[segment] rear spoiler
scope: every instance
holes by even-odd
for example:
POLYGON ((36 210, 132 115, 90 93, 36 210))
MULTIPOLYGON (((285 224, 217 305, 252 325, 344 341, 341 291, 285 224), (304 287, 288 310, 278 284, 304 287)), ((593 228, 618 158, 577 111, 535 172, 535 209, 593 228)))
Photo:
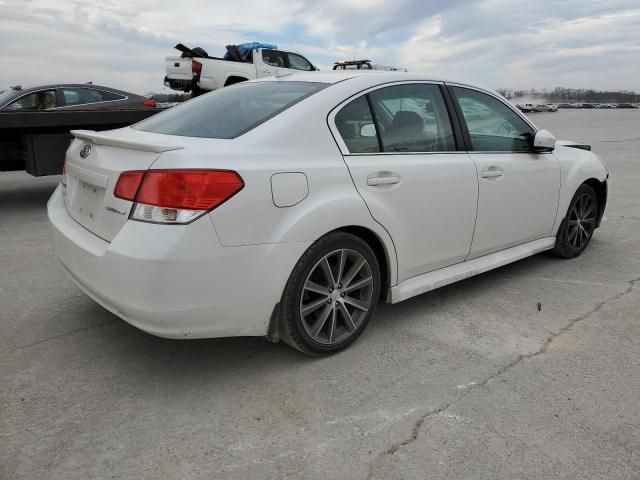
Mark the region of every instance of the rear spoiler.
POLYGON ((590 151, 591 151, 591 145, 578 143, 576 142, 565 140, 561 140, 556 142, 557 145, 562 146, 590 151))
POLYGON ((163 144, 159 142, 142 141, 124 138, 116 135, 87 130, 72 130, 70 133, 76 138, 90 142, 97 145, 103 145, 150 152, 160 153, 168 151, 183 149, 185 146, 163 144))

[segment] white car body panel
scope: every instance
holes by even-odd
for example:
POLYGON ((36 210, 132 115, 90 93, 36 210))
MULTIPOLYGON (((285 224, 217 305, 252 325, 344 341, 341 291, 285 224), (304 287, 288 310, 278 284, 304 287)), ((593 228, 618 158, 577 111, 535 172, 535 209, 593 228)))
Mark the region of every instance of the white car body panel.
POLYGON ((407 153, 350 155, 332 120, 338 106, 368 90, 395 83, 434 80, 418 74, 379 72, 372 74, 349 71, 342 73, 307 73, 258 81, 307 81, 333 84, 232 140, 161 135, 128 128, 107 132, 78 132, 67 153, 67 174, 47 205, 54 250, 70 277, 93 299, 128 322, 155 335, 174 338, 195 338, 242 335, 267 335, 273 313, 296 262, 315 241, 333 230, 367 231, 381 243, 386 267, 386 297, 394 303, 443 285, 474 275, 553 247, 556 234, 575 190, 586 180, 606 181, 608 174, 598 157, 591 152, 558 144, 552 153, 529 154, 456 152, 420 154, 407 153), (226 202, 186 225, 158 225, 128 219, 133 202, 114 197, 113 190, 121 171, 153 169, 232 169, 244 180, 244 188, 226 202), (368 186, 367 179, 374 172, 398 173, 399 184, 368 186), (485 182, 481 170, 499 165, 504 177, 485 182), (76 198, 79 184, 98 191, 76 198), (85 159, 79 155, 85 144, 93 147, 85 159))
POLYGON ((509 153, 471 152, 470 155, 477 165, 479 190, 478 209, 473 242, 468 260, 544 237, 549 236, 555 220, 557 210, 560 185, 560 169, 557 158, 551 153, 509 153), (485 176, 494 173, 499 176, 485 176))

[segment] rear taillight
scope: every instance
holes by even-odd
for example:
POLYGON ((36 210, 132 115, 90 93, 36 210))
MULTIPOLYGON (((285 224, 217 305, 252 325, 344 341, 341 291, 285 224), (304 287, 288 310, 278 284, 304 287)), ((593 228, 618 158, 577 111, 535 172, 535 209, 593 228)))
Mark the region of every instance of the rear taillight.
POLYGON ((156 108, 157 106, 157 102, 153 99, 147 99, 143 101, 143 105, 150 107, 156 108))
POLYGON ((232 197, 244 187, 243 179, 234 171, 216 170, 150 170, 145 172, 135 171, 121 173, 114 191, 115 196, 134 202, 130 218, 141 221, 180 224, 189 223, 207 212, 212 210, 232 197))
POLYGON ((124 172, 119 176, 118 181, 114 190, 114 196, 125 200, 134 201, 139 188, 145 173, 145 171, 127 171, 129 172, 124 172))
POLYGON ((202 64, 199 62, 195 60, 192 60, 192 72, 193 76, 199 76, 202 70, 202 64))

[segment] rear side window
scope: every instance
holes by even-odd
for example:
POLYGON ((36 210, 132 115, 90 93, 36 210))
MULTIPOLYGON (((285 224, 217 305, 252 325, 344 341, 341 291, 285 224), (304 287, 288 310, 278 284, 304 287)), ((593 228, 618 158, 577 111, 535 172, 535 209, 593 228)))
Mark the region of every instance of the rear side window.
POLYGON ((127 97, 121 95, 97 89, 80 87, 80 88, 70 88, 63 88, 62 92, 66 107, 67 106, 82 105, 123 99, 127 97))
POLYGON ((276 67, 285 68, 286 65, 284 53, 280 51, 272 50, 262 50, 262 58, 264 63, 276 67))
POLYGON ((447 110, 439 86, 431 84, 408 84, 387 87, 369 93, 380 130, 381 140, 385 152, 440 152, 456 150, 452 129, 447 110))
POLYGON ((373 91, 354 100, 341 109, 335 117, 336 126, 350 153, 368 153, 381 151, 394 153, 409 152, 440 152, 455 151, 456 147, 450 120, 439 86, 430 84, 407 84, 386 87, 373 91), (373 109, 373 116, 369 105, 369 101, 373 109))
POLYGON ((237 137, 275 116, 307 97, 326 87, 325 83, 264 81, 252 83, 241 83, 220 89, 197 98, 153 116, 133 126, 137 130, 163 134, 192 137, 228 139, 237 137))
POLYGON ((371 153, 380 151, 376 130, 372 115, 366 96, 361 96, 344 106, 335 116, 335 123, 338 130, 350 153, 371 153))

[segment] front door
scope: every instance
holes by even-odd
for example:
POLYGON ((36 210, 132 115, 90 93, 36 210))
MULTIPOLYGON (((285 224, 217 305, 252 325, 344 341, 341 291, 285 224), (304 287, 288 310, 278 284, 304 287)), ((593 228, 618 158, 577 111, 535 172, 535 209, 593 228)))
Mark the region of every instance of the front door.
POLYGON ((430 83, 405 83, 376 89, 351 101, 335 114, 335 124, 348 151, 344 158, 357 188, 375 220, 385 227, 394 241, 398 260, 398 281, 463 261, 470 251, 476 212, 478 187, 475 165, 466 152, 457 151, 450 121, 439 85, 430 83))
POLYGON ((553 153, 534 153, 531 148, 531 140, 535 132, 531 126, 500 99, 474 89, 458 87, 450 87, 462 113, 470 142, 470 155, 477 167, 479 190, 477 220, 469 259, 549 236, 556 217, 560 185, 560 169, 558 161, 553 153))

